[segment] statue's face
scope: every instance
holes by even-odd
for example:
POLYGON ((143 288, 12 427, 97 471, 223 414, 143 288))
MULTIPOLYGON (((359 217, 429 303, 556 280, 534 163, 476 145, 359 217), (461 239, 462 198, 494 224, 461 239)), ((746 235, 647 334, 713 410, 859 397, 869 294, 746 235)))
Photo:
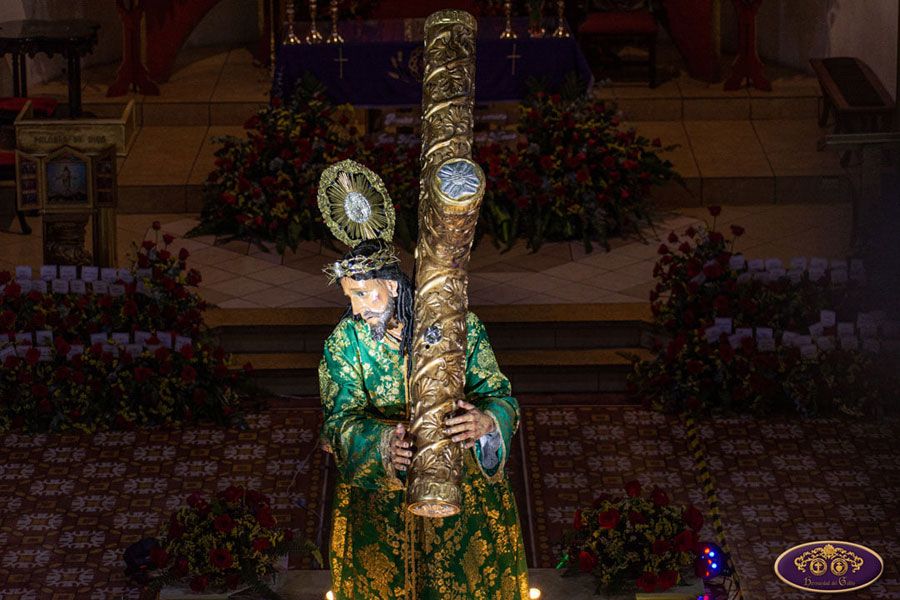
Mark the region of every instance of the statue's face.
POLYGON ((349 300, 351 304, 353 315, 364 320, 372 328, 374 333, 377 328, 384 328, 393 315, 393 299, 397 297, 398 291, 398 284, 395 280, 383 279, 377 279, 357 280, 346 277, 341 279, 341 286, 344 294, 349 300))

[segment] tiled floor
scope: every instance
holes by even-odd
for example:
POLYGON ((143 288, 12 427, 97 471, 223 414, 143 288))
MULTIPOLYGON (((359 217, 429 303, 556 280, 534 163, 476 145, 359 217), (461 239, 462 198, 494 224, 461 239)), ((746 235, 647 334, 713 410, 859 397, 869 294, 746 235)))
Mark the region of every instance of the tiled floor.
MULTIPOLYGON (((248 417, 245 431, 193 426, 181 430, 0 436, 0 598, 38 600, 118 600, 138 597, 138 590, 123 577, 122 550, 133 541, 158 534, 167 517, 192 491, 215 491, 232 484, 257 488, 270 496, 277 521, 322 544, 329 537, 328 500, 335 473, 316 444, 321 412, 312 398, 302 407, 276 408, 248 417)), ((807 598, 779 581, 771 571, 776 556, 793 545, 812 540, 843 539, 869 545, 884 558, 885 573, 873 586, 847 597, 889 600, 900 594, 897 566, 900 554, 896 521, 900 449, 892 432, 899 425, 894 418, 864 423, 820 419, 802 422, 747 418, 706 420, 699 425, 721 511, 726 538, 747 600, 807 598)), ((523 406, 523 416, 507 468, 514 490, 531 567, 554 567, 560 555, 562 537, 578 507, 588 506, 600 492, 621 496, 624 483, 636 478, 646 491, 661 486, 677 505, 693 504, 706 514, 701 540, 715 539, 706 501, 681 420, 627 405, 589 405, 599 399, 586 396, 583 406, 523 406)), ((726 600, 709 588, 711 599, 726 600)))
MULTIPOLYGON (((706 208, 684 208, 661 214, 654 231, 645 231, 646 243, 639 240, 614 240, 610 252, 599 248, 587 254, 579 243, 547 243, 536 253, 531 253, 520 243, 504 254, 485 240, 473 251, 470 276, 470 302, 474 305, 497 304, 527 304, 645 302, 654 284, 652 274, 659 242, 671 231, 683 232, 688 226, 710 220, 706 208)), ((133 246, 157 234, 150 227, 153 220, 162 222, 162 231, 177 236, 172 248, 186 248, 191 254, 188 265, 199 270, 203 278, 199 290, 208 301, 225 308, 336 306, 345 304, 338 288, 328 285, 320 269, 338 254, 316 243, 307 242, 283 258, 238 241, 217 247, 212 236, 187 239, 182 236, 197 223, 196 216, 179 214, 154 215, 119 215, 117 233, 120 265, 127 265, 133 246)), ((738 239, 734 249, 755 258, 779 257, 786 262, 794 256, 846 257, 849 251, 850 206, 798 204, 725 206, 715 225, 720 230, 733 223, 746 227, 746 234, 738 239)), ((0 231, 0 269, 13 270, 17 264, 40 265, 41 257, 40 228, 36 222, 31 237, 0 231)), ((411 256, 402 252, 405 271, 412 271, 411 256)))

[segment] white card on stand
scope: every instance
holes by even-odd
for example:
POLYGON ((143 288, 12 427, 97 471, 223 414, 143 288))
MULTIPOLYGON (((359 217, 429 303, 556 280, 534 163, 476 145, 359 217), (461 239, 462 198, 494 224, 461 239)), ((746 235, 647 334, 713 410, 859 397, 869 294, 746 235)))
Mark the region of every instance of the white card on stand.
POLYGON ((105 281, 100 280, 92 281, 92 290, 95 295, 105 294, 109 294, 109 283, 105 281))
POLYGON ((820 310, 820 320, 823 327, 828 328, 836 326, 836 312, 832 310, 820 310))
POLYGON ((32 278, 32 270, 31 266, 24 265, 20 265, 15 267, 15 279, 20 280, 24 279, 31 280, 32 278))
POLYGON ((79 279, 69 281, 69 288, 71 293, 82 295, 86 294, 86 286, 84 281, 79 279))
POLYGON ((734 270, 743 270, 746 265, 746 260, 744 256, 740 254, 737 254, 730 257, 729 262, 729 267, 734 270))
POLYGON ((57 265, 43 265, 40 269, 40 279, 46 281, 50 281, 57 278, 57 265))
POLYGON ((36 291, 43 294, 46 294, 48 289, 47 282, 41 279, 36 280, 31 280, 31 291, 36 291))
POLYGON ((90 282, 98 280, 99 269, 95 266, 83 266, 81 269, 81 279, 87 282, 90 282))
POLYGON ((53 332, 49 330, 34 331, 35 345, 42 346, 53 346, 53 332))
POLYGON ((758 350, 765 352, 771 352, 775 350, 775 340, 772 338, 760 338, 756 341, 758 350))
POLYGON ((717 317, 714 322, 716 327, 720 329, 724 333, 731 334, 733 330, 733 322, 732 318, 721 317, 717 317))
POLYGON ((792 257, 790 261, 790 265, 792 269, 806 270, 808 262, 806 257, 792 257))
POLYGON ((765 268, 765 263, 763 259, 751 259, 748 263, 749 271, 763 271, 765 268))
POLYGON ((118 270, 115 268, 102 268, 100 279, 109 283, 113 283, 117 280, 118 276, 118 270))
POLYGON ((66 357, 70 360, 77 355, 82 355, 84 352, 84 346, 81 344, 72 344, 66 357))
POLYGON ((63 265, 59 267, 59 278, 70 281, 76 279, 77 279, 77 266, 73 265, 63 265))
POLYGON ((51 283, 51 288, 53 293, 62 294, 67 294, 69 291, 69 280, 63 279, 53 279, 51 283))
POLYGON ((846 337, 855 335, 855 324, 851 322, 839 322, 837 325, 837 333, 838 337, 846 337))

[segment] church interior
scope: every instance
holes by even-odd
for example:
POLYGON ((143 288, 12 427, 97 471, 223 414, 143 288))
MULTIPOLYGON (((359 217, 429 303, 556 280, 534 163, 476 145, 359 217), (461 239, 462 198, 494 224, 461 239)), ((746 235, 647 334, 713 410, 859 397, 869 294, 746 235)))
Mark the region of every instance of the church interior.
POLYGON ((811 592, 843 592, 848 599, 900 599, 900 301, 900 141, 898 7, 896 0, 416 0, 4 0, 0 13, 0 600, 233 598, 345 599, 329 574, 340 454, 323 434, 323 344, 348 311, 348 297, 322 273, 325 265, 346 265, 346 247, 329 235, 320 178, 329 166, 349 158, 369 168, 382 183, 398 265, 421 294, 426 233, 436 230, 421 203, 452 188, 426 188, 431 149, 473 162, 481 207, 463 257, 454 263, 465 306, 481 320, 518 405, 516 433, 500 452, 515 501, 527 565, 527 592, 486 593, 488 571, 466 570, 470 592, 421 597, 472 598, 763 600, 808 598, 811 592), (210 514, 207 502, 230 509, 208 526, 243 528, 242 510, 272 537, 229 538, 227 549, 206 548, 206 568, 178 556, 188 511, 210 514), (427 28, 440 10, 475 67, 442 80, 427 28), (460 111, 429 121, 442 93, 457 86, 471 90, 460 111), (457 138, 427 146, 445 124, 457 138))

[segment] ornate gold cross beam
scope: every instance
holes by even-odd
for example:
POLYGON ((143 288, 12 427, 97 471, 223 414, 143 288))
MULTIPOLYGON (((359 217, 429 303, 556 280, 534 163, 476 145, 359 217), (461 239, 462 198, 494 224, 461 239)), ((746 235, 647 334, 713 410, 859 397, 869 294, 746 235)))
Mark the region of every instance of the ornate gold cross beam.
POLYGON ((412 462, 408 484, 408 509, 422 516, 443 517, 458 513, 460 509, 459 481, 462 467, 462 448, 444 435, 444 419, 455 410, 455 401, 464 397, 466 357, 467 269, 485 182, 484 174, 478 165, 471 161, 475 70, 475 42, 476 24, 473 16, 463 11, 445 10, 431 15, 425 22, 425 68, 423 85, 422 168, 420 180, 419 235, 416 251, 416 281, 415 318, 410 385, 413 401, 411 431, 417 440, 419 449, 412 462))

